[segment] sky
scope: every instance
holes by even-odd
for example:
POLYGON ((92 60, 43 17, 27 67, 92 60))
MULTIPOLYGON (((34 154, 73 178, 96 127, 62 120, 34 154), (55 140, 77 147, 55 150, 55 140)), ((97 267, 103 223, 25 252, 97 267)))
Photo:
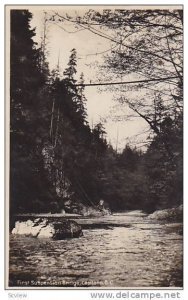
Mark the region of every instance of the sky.
MULTIPOLYGON (((77 70, 78 78, 83 71, 84 75, 85 83, 91 83, 115 81, 119 81, 123 79, 110 73, 106 69, 101 73, 99 66, 104 63, 104 59, 103 55, 108 53, 109 49, 115 45, 110 41, 92 33, 87 30, 80 30, 80 28, 75 28, 75 25, 66 21, 62 23, 48 22, 47 25, 47 47, 49 66, 51 70, 56 67, 59 61, 61 75, 68 64, 71 49, 75 48, 77 52, 77 70)), ((103 122, 106 132, 106 140, 111 143, 114 148, 121 152, 127 143, 135 147, 135 137, 138 142, 145 140, 148 134, 148 127, 145 121, 140 118, 132 118, 131 120, 125 121, 124 116, 131 111, 126 105, 119 104, 117 100, 114 100, 116 95, 116 88, 113 92, 111 89, 94 87, 90 86, 91 87, 85 87, 85 93, 87 100, 87 107, 88 121, 91 127, 95 125, 99 122, 103 122)), ((44 11, 48 19, 57 9, 53 8, 49 10, 44 7, 32 8, 28 9, 32 12, 33 16, 31 23, 31 27, 36 29, 36 35, 35 40, 40 45, 41 39, 44 29, 44 11)), ((77 14, 81 15, 86 11, 82 8, 76 8, 72 7, 71 11, 65 7, 57 12, 61 15, 67 13, 72 15, 77 14)), ((134 79, 127 76, 125 79, 131 80, 134 79)), ((138 147, 143 144, 137 144, 138 147)))

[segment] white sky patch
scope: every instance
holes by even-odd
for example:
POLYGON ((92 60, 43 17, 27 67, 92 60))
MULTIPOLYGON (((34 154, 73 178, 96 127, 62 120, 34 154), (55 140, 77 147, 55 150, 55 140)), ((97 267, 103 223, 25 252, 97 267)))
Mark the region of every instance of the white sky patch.
MULTIPOLYGON (((56 67, 59 61, 60 70, 62 74, 68 63, 71 49, 75 48, 77 52, 77 80, 83 71, 84 75, 85 83, 89 83, 108 82, 108 78, 109 74, 112 81, 118 81, 122 80, 122 77, 114 76, 110 75, 106 69, 106 75, 102 78, 98 66, 104 62, 103 54, 97 54, 101 52, 107 51, 116 45, 109 40, 103 38, 92 33, 87 30, 79 30, 82 29, 67 21, 55 23, 53 21, 47 24, 47 45, 49 66, 51 70, 56 67)), ((147 125, 145 121, 140 118, 134 118, 130 121, 125 120, 117 121, 118 109, 122 117, 126 114, 129 109, 126 105, 119 105, 117 110, 112 108, 117 106, 117 104, 113 99, 117 92, 106 89, 99 90, 97 87, 93 87, 85 87, 85 93, 87 100, 87 105, 88 121, 91 127, 99 122, 103 123, 107 134, 106 137, 113 147, 120 151, 124 148, 127 143, 136 147, 134 136, 137 136, 138 141, 145 141, 148 134, 144 132, 147 125)), ((40 8, 35 9, 31 7, 29 10, 33 14, 33 18, 31 22, 31 28, 36 27, 36 34, 35 41, 40 45, 41 39, 44 29, 44 12, 47 12, 47 18, 55 12, 40 8)), ((58 10, 58 13, 65 15, 66 11, 66 7, 61 10, 63 11, 58 10)), ((123 79, 131 80, 130 79, 130 75, 123 79)), ((70 13, 70 10, 66 12, 70 13)), ((138 145, 138 147, 143 144, 138 145)))

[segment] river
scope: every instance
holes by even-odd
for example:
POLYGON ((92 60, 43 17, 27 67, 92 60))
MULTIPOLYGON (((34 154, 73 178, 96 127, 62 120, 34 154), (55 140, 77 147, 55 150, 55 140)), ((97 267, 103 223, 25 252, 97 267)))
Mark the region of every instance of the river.
POLYGON ((108 216, 97 218, 79 218, 75 220, 83 226, 83 236, 79 238, 62 240, 39 239, 35 238, 19 236, 10 236, 10 262, 9 269, 10 273, 9 282, 9 286, 30 287, 36 288, 47 287, 94 287, 131 288, 138 287, 142 288, 163 287, 182 287, 182 266, 183 248, 182 225, 178 223, 162 223, 158 221, 154 222, 150 220, 140 211, 131 211, 133 212, 118 213, 108 216))

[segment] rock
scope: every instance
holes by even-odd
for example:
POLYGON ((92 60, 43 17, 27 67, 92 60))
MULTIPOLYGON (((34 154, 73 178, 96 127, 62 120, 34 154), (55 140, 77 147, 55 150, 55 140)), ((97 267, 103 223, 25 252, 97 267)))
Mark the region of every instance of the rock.
POLYGON ((109 209, 99 209, 97 206, 96 208, 92 207, 84 207, 81 212, 81 213, 83 216, 92 217, 98 217, 108 215, 112 214, 111 213, 109 209))
POLYGON ((41 238, 54 238, 55 232, 54 226, 52 224, 48 224, 47 226, 39 228, 39 231, 37 235, 35 235, 36 237, 41 238))
POLYGON ((182 221, 183 215, 183 205, 181 205, 178 207, 169 209, 159 210, 156 211, 148 216, 149 219, 156 220, 154 219, 158 220, 175 221, 182 221))
POLYGON ((64 220, 56 222, 57 221, 50 221, 49 222, 47 218, 38 218, 34 220, 20 221, 15 222, 15 227, 13 228, 12 233, 14 235, 22 235, 40 238, 65 239, 66 238, 75 238, 79 237, 83 235, 81 226, 79 224, 72 220, 64 220))
POLYGON ((65 220, 67 221, 52 224, 54 225, 55 232, 53 238, 55 239, 72 238, 77 238, 83 235, 81 226, 76 222, 72 220, 65 220))
POLYGON ((111 213, 108 203, 106 202, 102 199, 100 199, 98 205, 97 204, 92 206, 85 205, 81 203, 78 202, 80 201, 74 201, 69 199, 63 202, 63 208, 66 213, 80 214, 79 215, 95 217, 99 216, 110 215, 111 213))
POLYGON ((99 204, 98 202, 97 208, 101 211, 103 215, 110 215, 111 213, 108 203, 106 202, 102 199, 100 199, 99 204))
POLYGON ((64 203, 64 208, 65 212, 66 212, 70 213, 72 210, 73 202, 70 200, 66 200, 64 203))
POLYGON ((67 214, 66 213, 64 209, 61 209, 61 214, 63 215, 67 214))
POLYGON ((30 235, 30 234, 32 230, 33 222, 30 220, 25 221, 27 222, 21 222, 17 221, 15 224, 15 228, 13 228, 12 233, 13 234, 17 234, 30 235))

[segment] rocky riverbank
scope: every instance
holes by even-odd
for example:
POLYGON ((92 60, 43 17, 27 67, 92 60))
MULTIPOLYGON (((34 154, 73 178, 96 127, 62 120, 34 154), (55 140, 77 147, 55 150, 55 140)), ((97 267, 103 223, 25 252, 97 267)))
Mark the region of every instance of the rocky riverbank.
POLYGON ((72 220, 65 220, 65 219, 60 221, 50 220, 46 218, 38 218, 33 220, 29 219, 25 221, 17 221, 15 222, 15 226, 12 230, 12 234, 15 235, 22 235, 39 238, 50 238, 54 239, 59 240, 67 238, 77 238, 83 235, 82 228, 78 223, 72 220))
POLYGON ((149 215, 148 216, 149 219, 154 220, 173 222, 182 222, 183 220, 183 205, 181 205, 179 206, 174 208, 161 210, 158 210, 153 213, 149 215))

